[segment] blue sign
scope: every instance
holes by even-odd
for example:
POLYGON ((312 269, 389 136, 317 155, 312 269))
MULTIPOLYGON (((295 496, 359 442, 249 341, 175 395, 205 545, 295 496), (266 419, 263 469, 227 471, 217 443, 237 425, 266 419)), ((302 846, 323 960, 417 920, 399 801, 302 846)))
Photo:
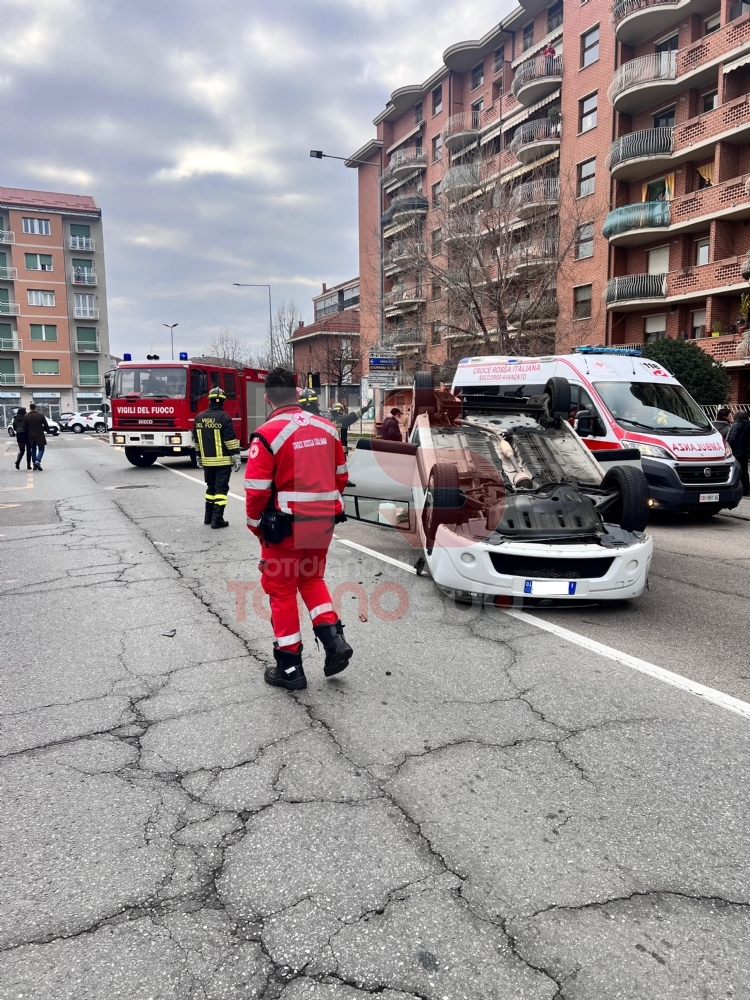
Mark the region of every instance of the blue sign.
POLYGON ((369 357, 369 366, 372 367, 395 368, 397 364, 397 358, 394 356, 390 357, 369 357))

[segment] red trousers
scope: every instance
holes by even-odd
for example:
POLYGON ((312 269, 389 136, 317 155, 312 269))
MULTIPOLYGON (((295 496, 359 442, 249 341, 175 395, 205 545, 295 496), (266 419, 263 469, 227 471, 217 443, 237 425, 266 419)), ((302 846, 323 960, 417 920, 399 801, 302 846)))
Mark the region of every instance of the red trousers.
POLYGON ((297 597, 299 592, 309 612, 313 625, 332 624, 338 621, 338 616, 334 609, 329 591, 323 579, 325 571, 328 548, 296 548, 292 538, 286 538, 279 544, 271 545, 261 542, 261 586, 269 597, 273 630, 279 648, 288 651, 297 651, 301 644, 301 633, 297 597))

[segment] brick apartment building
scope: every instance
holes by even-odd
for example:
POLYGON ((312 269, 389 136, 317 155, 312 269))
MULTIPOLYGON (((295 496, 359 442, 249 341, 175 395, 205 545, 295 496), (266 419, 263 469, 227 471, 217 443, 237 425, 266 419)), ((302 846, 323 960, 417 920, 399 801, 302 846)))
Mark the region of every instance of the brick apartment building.
POLYGON ((16 408, 34 402, 49 417, 57 417, 61 411, 91 410, 102 404, 104 373, 110 367, 101 212, 92 197, 0 187, 0 426, 6 426, 16 408))
MULTIPOLYGON (((486 233, 493 205, 510 204, 515 215, 501 224, 511 234, 508 254, 523 253, 519 281, 544 272, 545 258, 555 271, 533 325, 538 337, 547 330, 559 352, 580 344, 635 345, 667 336, 691 339, 729 368, 735 402, 750 402, 750 361, 737 354, 742 337, 741 296, 750 286, 741 273, 750 247, 750 4, 706 0, 580 0, 548 4, 527 0, 482 38, 449 46, 439 69, 423 83, 399 88, 375 120, 377 134, 346 162, 358 171, 362 353, 380 338, 399 352, 405 385, 416 365, 446 371, 463 355, 497 353, 497 330, 452 329, 439 319, 442 306, 422 280, 420 267, 434 274, 435 261, 450 274, 452 248, 434 234, 445 224, 445 200, 455 208, 475 204, 474 233, 486 233), (406 236, 424 249, 399 265, 399 248, 406 236)), ((508 327, 520 354, 527 345, 524 323, 508 327)), ((493 253, 490 239, 480 253, 493 253)))

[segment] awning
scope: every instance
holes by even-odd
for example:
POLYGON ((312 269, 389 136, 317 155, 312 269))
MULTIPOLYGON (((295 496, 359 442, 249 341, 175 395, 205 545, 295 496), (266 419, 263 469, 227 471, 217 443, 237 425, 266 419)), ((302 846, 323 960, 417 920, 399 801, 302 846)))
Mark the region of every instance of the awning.
POLYGON ((560 97, 562 89, 558 89, 542 100, 527 108, 519 114, 505 121, 502 127, 504 131, 517 125, 528 119, 529 116, 538 110, 548 105, 560 97))
POLYGON ((422 121, 411 130, 403 136, 395 143, 386 150, 386 153, 390 155, 394 151, 404 144, 417 134, 421 132, 424 126, 424 121, 422 121))
POLYGON ((383 238, 388 239, 399 232, 413 227, 413 220, 393 227, 389 226, 385 226, 383 229, 383 238))
POLYGON ((728 63, 724 64, 723 69, 724 76, 725 75, 750 63, 750 51, 744 55, 728 63))
POLYGON ((527 164, 501 175, 500 182, 504 184, 508 181, 524 174, 530 172, 547 163, 559 158, 559 151, 556 151, 544 157, 533 161, 527 164))

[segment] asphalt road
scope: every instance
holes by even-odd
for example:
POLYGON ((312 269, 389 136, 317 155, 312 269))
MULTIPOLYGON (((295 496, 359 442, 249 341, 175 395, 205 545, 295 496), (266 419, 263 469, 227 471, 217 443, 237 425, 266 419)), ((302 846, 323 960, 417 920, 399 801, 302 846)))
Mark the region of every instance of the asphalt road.
MULTIPOLYGON (((215 1000, 257 998, 352 1000, 359 997, 502 1000, 644 1000, 750 997, 749 719, 499 611, 457 607, 441 597, 430 580, 344 544, 348 539, 405 564, 415 556, 397 535, 347 523, 331 550, 328 570, 356 656, 347 672, 327 682, 308 625, 304 636, 309 688, 296 696, 270 689, 261 681, 272 635, 257 583, 257 545, 246 530, 240 500, 230 500, 227 531, 203 528, 200 475, 178 460, 140 471, 93 437, 53 440, 40 475, 14 471, 10 443, 0 447, 0 600, 4 628, 1 714, 0 998, 215 1000)), ((651 593, 630 608, 533 613, 742 698, 742 637, 746 616, 748 521, 724 518, 708 525, 659 524, 651 593)))

